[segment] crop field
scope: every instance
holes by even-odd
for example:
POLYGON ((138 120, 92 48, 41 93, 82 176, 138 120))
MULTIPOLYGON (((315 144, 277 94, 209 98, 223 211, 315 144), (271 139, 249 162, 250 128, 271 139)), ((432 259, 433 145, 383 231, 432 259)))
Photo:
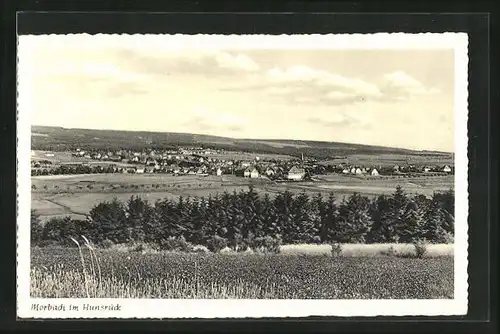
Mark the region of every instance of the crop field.
POLYGON ((222 299, 227 298, 264 299, 440 299, 453 298, 454 288, 453 257, 447 256, 421 258, 405 258, 385 256, 373 257, 348 257, 275 255, 246 255, 159 253, 127 253, 97 249, 93 254, 87 249, 83 250, 83 264, 77 249, 31 248, 31 296, 41 298, 189 298, 222 299))

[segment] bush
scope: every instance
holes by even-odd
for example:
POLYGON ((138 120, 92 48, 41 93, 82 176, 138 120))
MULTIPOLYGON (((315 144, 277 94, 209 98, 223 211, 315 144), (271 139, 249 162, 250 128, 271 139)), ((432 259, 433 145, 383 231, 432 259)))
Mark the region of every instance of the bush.
POLYGON ((266 236, 264 237, 258 237, 252 240, 252 244, 249 246, 254 250, 259 253, 278 253, 280 252, 281 240, 276 238, 272 238, 271 236, 266 236))
POLYGON ((218 252, 228 246, 228 240, 217 235, 216 235, 214 236, 213 236, 207 240, 207 245, 209 250, 213 252, 218 252))
POLYGON ((417 241, 413 243, 413 244, 415 248, 415 256, 418 258, 423 258, 427 251, 427 248, 425 243, 421 241, 417 241))
POLYGON ((208 253, 209 251, 210 250, 206 247, 202 245, 197 245, 193 247, 193 252, 198 253, 208 253))
POLYGON ((160 249, 163 250, 170 251, 189 252, 193 250, 193 245, 186 241, 184 237, 180 236, 182 237, 169 237, 166 239, 162 239, 160 242, 160 249))
POLYGON ((342 253, 342 248, 341 244, 337 243, 333 243, 331 246, 331 253, 333 257, 337 257, 341 255, 342 253))
POLYGON ((154 244, 139 242, 141 243, 135 243, 131 244, 130 249, 130 251, 134 252, 149 253, 155 253, 160 250, 159 249, 158 245, 154 244))
POLYGON ((232 254, 236 253, 236 251, 226 246, 227 247, 225 247, 219 251, 219 253, 224 254, 232 254))

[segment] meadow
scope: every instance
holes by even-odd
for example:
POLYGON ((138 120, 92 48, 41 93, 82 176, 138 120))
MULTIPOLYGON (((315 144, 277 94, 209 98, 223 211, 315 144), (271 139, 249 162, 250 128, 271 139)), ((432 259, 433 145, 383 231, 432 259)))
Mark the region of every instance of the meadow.
POLYGON ((192 298, 218 299, 233 298, 256 299, 436 299, 453 298, 454 289, 453 256, 440 254, 424 257, 384 255, 377 250, 371 257, 364 253, 349 253, 332 256, 327 254, 315 255, 293 255, 286 252, 279 254, 240 254, 230 255, 215 253, 126 252, 114 250, 92 250, 83 246, 80 254, 77 248, 35 248, 31 248, 31 297, 52 298, 192 298))

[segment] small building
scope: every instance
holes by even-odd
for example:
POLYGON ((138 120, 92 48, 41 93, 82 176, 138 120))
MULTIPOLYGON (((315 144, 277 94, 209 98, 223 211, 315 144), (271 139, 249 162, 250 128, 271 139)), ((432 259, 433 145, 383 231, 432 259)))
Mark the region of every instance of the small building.
POLYGON ((443 172, 449 173, 453 170, 449 167, 451 166, 446 165, 445 167, 444 165, 443 172))
POLYGON ((377 169, 373 168, 370 173, 371 176, 379 176, 379 173, 377 169))
POLYGON ((249 167, 244 172, 244 177, 254 178, 258 178, 259 177, 259 173, 257 169, 254 166, 253 168, 249 167))
POLYGON ((248 168, 244 170, 244 177, 250 177, 252 170, 251 168, 248 168))
POLYGON ((427 166, 423 168, 423 172, 427 173, 430 172, 431 172, 432 168, 427 166))
POLYGON ((257 178, 259 177, 259 173, 257 169, 255 168, 254 167, 251 171, 250 176, 250 178, 257 178))
POLYGON ((350 171, 348 170, 350 169, 344 168, 342 171, 343 174, 349 174, 350 171))
POLYGON ((216 175, 219 176, 221 176, 223 173, 221 169, 219 167, 216 171, 216 175))
POLYGON ((360 168, 356 168, 355 170, 355 174, 358 175, 359 175, 363 174, 362 170, 360 168))
POLYGON ((306 172, 305 172, 304 168, 296 167, 298 166, 294 166, 289 170, 287 178, 290 180, 297 181, 303 180, 305 176, 306 172))
POLYGON ((139 168, 136 168, 135 172, 138 174, 143 174, 145 172, 145 168, 141 167, 137 167, 139 168))

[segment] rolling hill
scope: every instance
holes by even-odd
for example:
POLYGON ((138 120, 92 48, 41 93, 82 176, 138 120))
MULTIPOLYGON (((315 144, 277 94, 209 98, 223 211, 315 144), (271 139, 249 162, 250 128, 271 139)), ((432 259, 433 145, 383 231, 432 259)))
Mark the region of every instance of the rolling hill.
POLYGON ((238 139, 199 134, 163 132, 129 131, 82 129, 71 129, 59 127, 37 126, 32 126, 32 150, 62 151, 79 147, 86 149, 131 149, 138 150, 146 148, 163 148, 179 146, 202 146, 206 148, 216 148, 230 150, 236 150, 255 153, 283 154, 297 156, 303 154, 320 159, 327 159, 337 157, 345 157, 355 155, 382 155, 443 157, 441 158, 453 159, 453 153, 429 151, 420 151, 396 148, 335 142, 327 142, 300 140, 250 139, 238 139))

